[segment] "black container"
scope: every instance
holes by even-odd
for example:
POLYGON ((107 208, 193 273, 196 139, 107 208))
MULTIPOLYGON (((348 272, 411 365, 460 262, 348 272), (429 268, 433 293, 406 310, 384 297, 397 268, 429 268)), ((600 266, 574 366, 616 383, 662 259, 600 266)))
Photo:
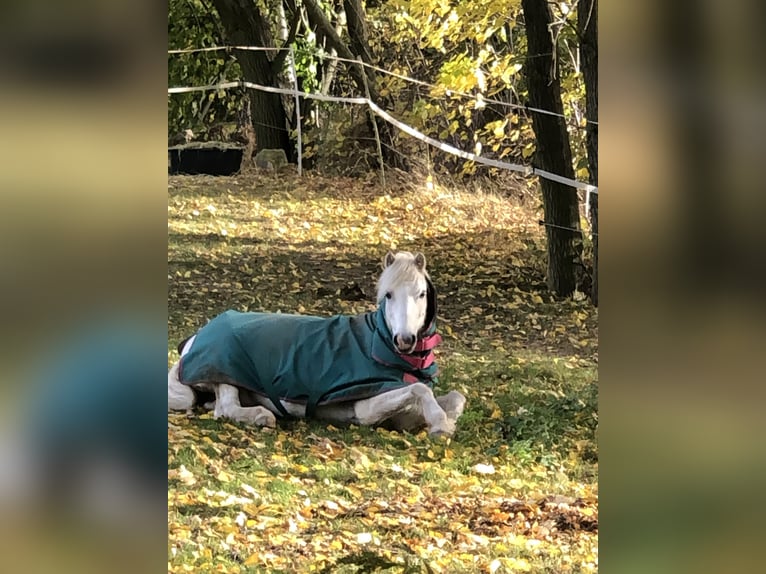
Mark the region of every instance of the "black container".
POLYGON ((242 159, 243 151, 242 147, 224 144, 217 144, 192 144, 175 146, 168 148, 169 156, 169 171, 170 175, 181 174, 204 174, 218 176, 227 176, 235 174, 239 171, 242 159))

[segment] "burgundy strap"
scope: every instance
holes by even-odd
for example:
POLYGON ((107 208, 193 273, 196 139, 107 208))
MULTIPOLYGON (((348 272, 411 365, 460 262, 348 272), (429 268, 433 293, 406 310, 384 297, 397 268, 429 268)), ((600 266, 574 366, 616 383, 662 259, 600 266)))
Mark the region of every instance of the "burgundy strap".
POLYGON ((430 366, 435 360, 435 356, 433 352, 429 352, 426 356, 420 357, 409 355, 400 355, 400 357, 413 367, 417 369, 424 369, 430 366))
POLYGON ((419 382, 419 378, 414 375, 406 371, 403 375, 403 381, 409 384, 419 382))
POLYGON ((414 351, 423 351, 430 350, 434 348, 442 342, 442 338, 437 332, 427 337, 420 339, 416 345, 414 351))

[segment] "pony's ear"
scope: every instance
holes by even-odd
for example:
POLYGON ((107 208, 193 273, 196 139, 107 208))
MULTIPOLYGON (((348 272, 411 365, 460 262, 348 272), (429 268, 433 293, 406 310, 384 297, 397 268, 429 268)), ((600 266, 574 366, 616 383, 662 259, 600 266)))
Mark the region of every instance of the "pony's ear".
POLYGON ((425 271, 426 261, 425 257, 423 253, 417 252, 414 257, 415 264, 420 271, 425 271))
POLYGON ((395 260, 395 255, 392 251, 388 251, 383 260, 383 267, 386 268, 392 264, 395 260))

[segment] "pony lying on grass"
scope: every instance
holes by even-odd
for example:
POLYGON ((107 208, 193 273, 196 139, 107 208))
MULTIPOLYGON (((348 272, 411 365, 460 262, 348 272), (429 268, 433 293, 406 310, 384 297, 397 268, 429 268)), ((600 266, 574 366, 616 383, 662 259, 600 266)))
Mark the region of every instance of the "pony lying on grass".
POLYGON ((437 383, 433 349, 442 339, 436 332, 436 293, 427 273, 425 257, 422 253, 389 252, 384 259, 384 269, 378 281, 377 311, 354 316, 321 317, 281 314, 227 311, 215 318, 179 346, 180 360, 171 367, 168 377, 168 409, 189 411, 195 406, 198 392, 215 393, 214 416, 261 426, 276 427, 276 416, 312 417, 332 422, 365 425, 385 425, 396 429, 413 431, 426 427, 430 434, 451 436, 465 405, 465 397, 456 391, 435 398, 432 388, 437 383))

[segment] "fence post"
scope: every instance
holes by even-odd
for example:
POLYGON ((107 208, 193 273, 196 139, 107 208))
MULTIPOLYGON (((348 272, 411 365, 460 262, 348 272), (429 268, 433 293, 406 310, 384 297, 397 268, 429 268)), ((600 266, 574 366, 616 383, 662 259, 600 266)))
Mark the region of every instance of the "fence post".
MULTIPOLYGON (((371 121, 376 141, 378 155, 381 175, 381 183, 384 188, 386 187, 384 166, 381 143, 376 120, 376 115, 369 105, 368 106, 371 121)), ((363 65, 361 57, 357 55, 357 60, 359 63, 361 74, 365 90, 365 95, 369 103, 371 101, 369 88, 365 69, 363 65)))
POLYGON ((299 176, 302 176, 302 130, 301 126, 302 120, 300 110, 300 100, 295 63, 295 56, 293 47, 290 45, 290 59, 291 73, 293 77, 295 102, 296 121, 297 133, 297 150, 298 172, 299 176))

